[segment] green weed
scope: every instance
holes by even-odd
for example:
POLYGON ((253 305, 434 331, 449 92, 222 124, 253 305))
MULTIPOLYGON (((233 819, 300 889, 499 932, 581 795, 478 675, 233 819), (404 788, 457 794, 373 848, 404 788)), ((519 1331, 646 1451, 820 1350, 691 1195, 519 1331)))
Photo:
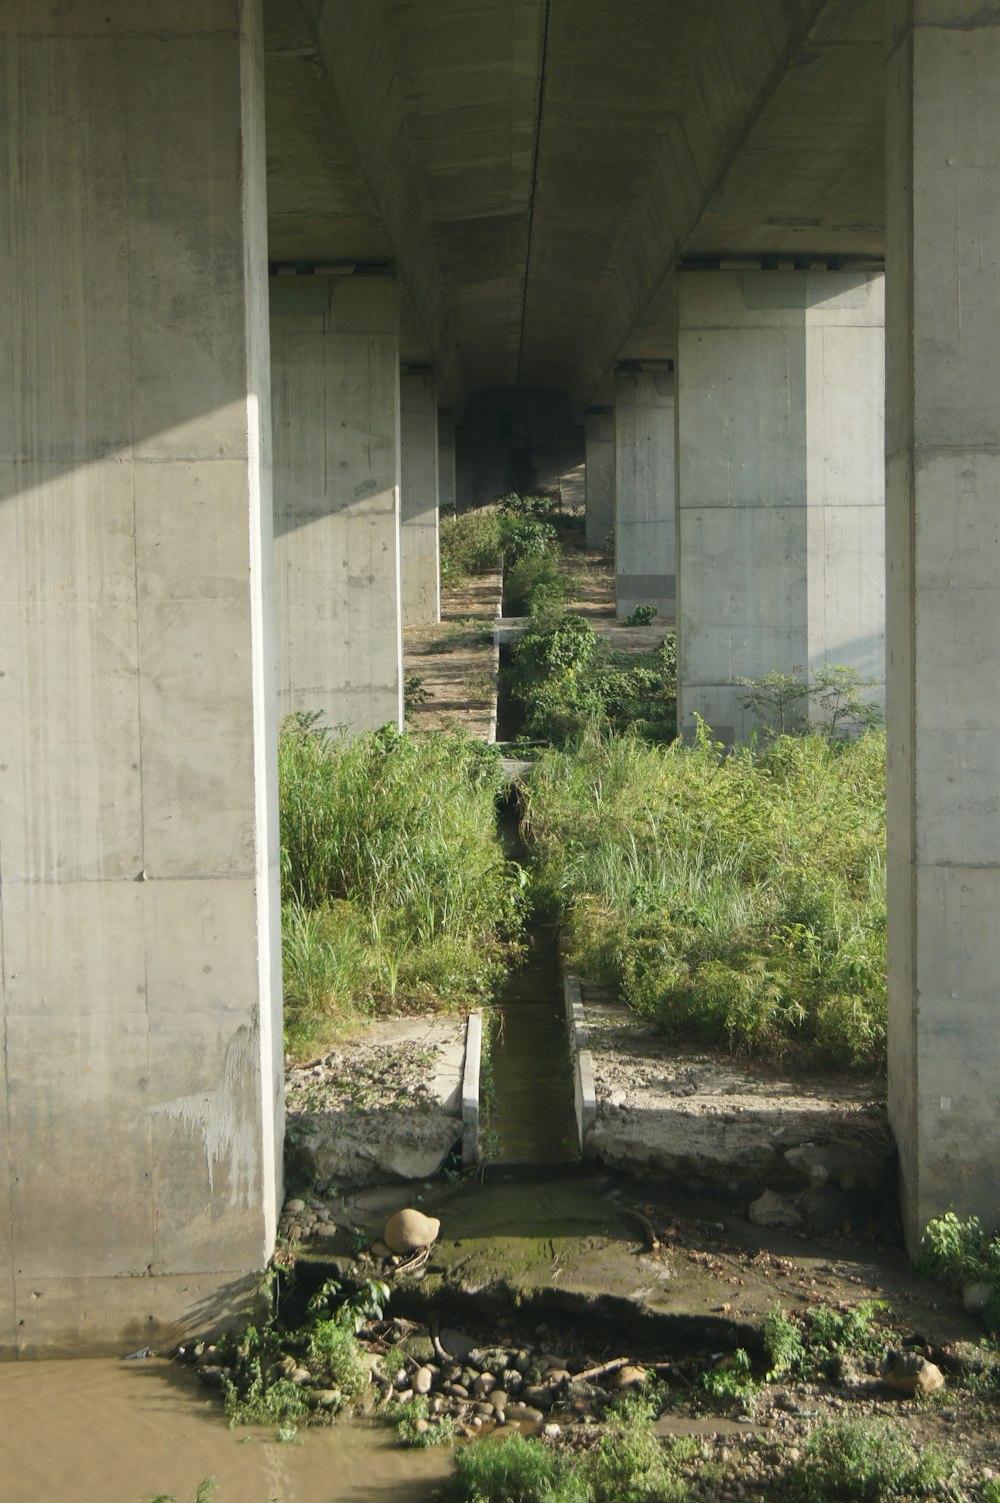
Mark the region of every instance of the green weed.
POLYGON ((752 1414, 755 1408, 760 1387, 753 1378, 750 1359, 745 1349, 739 1348, 734 1353, 728 1366, 719 1366, 701 1373, 700 1384, 712 1406, 727 1412, 738 1411, 752 1414))
POLYGON ((690 1459, 691 1447, 682 1443, 675 1447, 663 1446, 652 1429, 653 1406, 641 1398, 624 1401, 608 1418, 605 1431, 596 1450, 587 1457, 583 1467, 583 1475, 594 1503, 683 1503, 691 1494, 676 1466, 680 1460, 690 1459))
POLYGON ((736 681, 749 691, 739 697, 741 704, 752 712, 758 729, 766 736, 804 733, 809 730, 833 740, 881 725, 883 717, 879 706, 866 697, 866 692, 875 687, 877 681, 864 679, 858 670, 847 666, 827 664, 807 676, 799 666, 790 673, 774 671, 755 679, 740 678, 736 681))
MULTIPOLYGON (((198 1483, 192 1503, 211 1503, 215 1486, 214 1478, 209 1477, 203 1479, 198 1483)), ((150 1499, 150 1503, 178 1503, 174 1495, 160 1493, 150 1499)))
POLYGON ((534 891, 559 919, 569 960, 586 979, 608 985, 670 1036, 724 1044, 732 1049, 776 1053, 791 1047, 839 1065, 872 1068, 884 1061, 886 1020, 885 742, 875 731, 854 742, 833 743, 821 736, 777 738, 756 755, 744 747, 725 755, 703 727, 694 745, 645 746, 636 738, 587 730, 569 750, 543 754, 526 791, 523 831, 534 861, 534 891))
POLYGON ((471 576, 500 570, 503 560, 502 524, 499 512, 494 508, 482 508, 455 516, 442 517, 440 523, 440 569, 442 586, 457 587, 471 576))
POLYGON ((890 1338, 878 1319, 885 1305, 878 1301, 863 1301, 854 1307, 843 1311, 824 1305, 816 1306, 793 1319, 779 1307, 772 1309, 765 1321, 763 1335, 769 1363, 768 1381, 780 1381, 788 1378, 809 1379, 822 1375, 835 1376, 838 1368, 846 1359, 863 1360, 881 1355, 890 1338))
POLYGON ((519 870, 506 860, 495 826, 495 800, 502 785, 502 768, 495 750, 456 732, 422 738, 402 736, 390 727, 352 740, 320 730, 308 715, 287 719, 279 738, 279 790, 282 840, 283 950, 287 1044, 293 1058, 309 1052, 346 1020, 400 1003, 469 1005, 490 994, 517 942, 525 908, 519 870))
POLYGON ((792 1473, 804 1503, 832 1503, 836 1500, 847 1500, 851 1503, 876 1503, 897 1497, 926 1496, 951 1481, 957 1473, 956 1462, 938 1446, 924 1444, 919 1451, 905 1430, 886 1419, 844 1419, 818 1428, 807 1441, 804 1457, 792 1473))
POLYGON ((454 1420, 449 1414, 434 1418, 430 1414, 429 1402, 425 1396, 417 1395, 408 1403, 393 1403, 387 1406, 384 1412, 385 1421, 394 1425, 397 1437, 401 1445, 414 1449, 428 1448, 441 1444, 451 1444, 456 1438, 457 1432, 454 1420))
POLYGON ((928 1223, 920 1248, 914 1261, 919 1271, 926 1277, 936 1281, 958 1293, 967 1282, 982 1282, 992 1285, 994 1292, 983 1313, 985 1322, 991 1331, 1000 1331, 1000 1232, 988 1233, 974 1215, 963 1221, 952 1211, 928 1223))
POLYGON ((528 1440, 518 1434, 497 1442, 489 1441, 464 1447, 455 1454, 455 1470, 441 1494, 446 1503, 591 1503, 589 1491, 579 1471, 572 1468, 568 1461, 539 1443, 528 1440))

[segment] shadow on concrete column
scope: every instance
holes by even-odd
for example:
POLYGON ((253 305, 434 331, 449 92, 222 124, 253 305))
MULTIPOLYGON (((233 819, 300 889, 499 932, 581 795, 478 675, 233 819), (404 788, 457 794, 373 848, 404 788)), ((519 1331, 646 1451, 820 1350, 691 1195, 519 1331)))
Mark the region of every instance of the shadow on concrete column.
POLYGON ((678 725, 689 733, 696 711, 723 741, 748 738, 753 726, 736 680, 777 672, 811 675, 827 664, 852 667, 876 684, 869 697, 884 698, 884 352, 883 277, 868 271, 754 271, 682 271, 678 305, 678 725))
POLYGON ((589 548, 598 549, 605 547, 614 529, 615 444, 613 407, 590 408, 585 415, 585 480, 586 490, 585 511, 586 543, 589 548))
POLYGON ((274 445, 274 487, 279 706, 282 715, 295 711, 321 711, 326 725, 359 732, 402 721, 402 674, 399 512, 398 308, 396 279, 383 275, 271 277, 271 326, 274 445))

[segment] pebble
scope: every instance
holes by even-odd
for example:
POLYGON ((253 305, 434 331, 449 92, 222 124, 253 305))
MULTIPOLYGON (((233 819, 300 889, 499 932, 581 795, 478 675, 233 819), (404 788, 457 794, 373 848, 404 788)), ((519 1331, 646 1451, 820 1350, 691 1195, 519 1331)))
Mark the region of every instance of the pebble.
POLYGON ((507 1406, 506 1415, 508 1421, 518 1421, 534 1423, 541 1423, 545 1417, 539 1409, 520 1403, 515 1403, 507 1406))
POLYGON ((412 1385, 414 1390, 417 1394, 424 1395, 429 1393, 433 1385, 433 1379, 434 1375, 428 1367, 421 1367, 414 1374, 412 1385))
POLYGON ((507 1409, 509 1400, 508 1392, 502 1389, 494 1388, 490 1394, 491 1401, 495 1409, 507 1409))
POLYGON ((341 1396, 338 1390, 334 1389, 319 1389, 314 1392, 313 1397, 315 1403, 320 1407, 326 1408, 333 1407, 339 1400, 341 1396))
POLYGON ((286 1214, 296 1216, 306 1209, 304 1200, 298 1199, 293 1199, 286 1202, 284 1209, 286 1214))
POLYGON ((456 1382, 447 1382, 442 1385, 442 1391, 452 1397, 464 1400, 469 1400, 469 1391, 463 1384, 456 1382))
POLYGON ((440 1229, 439 1218, 429 1217, 414 1208, 405 1208, 391 1216, 384 1225, 383 1239, 393 1253, 406 1254, 430 1245, 436 1240, 440 1229))
POLYGON ((472 1387, 473 1392, 480 1396, 486 1396, 493 1392, 497 1385, 497 1381, 494 1375, 488 1372, 482 1372, 473 1380, 472 1387))
POLYGON ((301 1367, 295 1367, 291 1372, 289 1376, 292 1383, 298 1386, 302 1386, 311 1382, 312 1375, 309 1369, 301 1367))
POLYGON ((551 1421, 543 1427, 542 1434, 546 1439, 557 1439, 561 1433, 561 1429, 559 1425, 551 1421))

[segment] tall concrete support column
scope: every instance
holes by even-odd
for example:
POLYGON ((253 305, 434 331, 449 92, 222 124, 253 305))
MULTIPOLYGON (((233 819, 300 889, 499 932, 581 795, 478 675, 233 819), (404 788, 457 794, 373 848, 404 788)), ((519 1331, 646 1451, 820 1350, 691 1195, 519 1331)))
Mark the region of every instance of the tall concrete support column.
POLYGON ((403 371, 400 378, 401 430, 401 541, 403 626, 438 622, 440 617, 438 460, 438 434, 435 378, 432 373, 403 371))
POLYGON ((884 277, 868 271, 683 271, 680 280, 678 316, 678 725, 689 731, 696 711, 725 742, 747 737, 753 728, 737 680, 798 671, 812 677, 827 664, 852 667, 874 683, 870 698, 884 697, 884 277))
POLYGON ((887 375, 888 522, 889 1110, 899 1147, 905 1231, 912 1248, 928 1220, 951 1207, 994 1228, 1000 1223, 997 1041, 1000 1034, 1000 701, 996 693, 1000 611, 1000 269, 994 249, 1000 236, 1000 29, 994 9, 969 0, 893 4, 888 66, 887 375))
POLYGON ((360 732, 390 723, 403 725, 399 486, 398 300, 396 279, 383 275, 273 277, 270 294, 274 439, 274 494, 279 705, 281 714, 321 710, 326 724, 360 732))
POLYGON ((614 529, 615 450, 614 411, 610 407, 590 408, 585 415, 585 517, 586 543, 589 548, 598 549, 603 547, 614 529))
POLYGON ((614 508, 616 608, 619 619, 631 614, 638 604, 653 605, 662 619, 673 620, 676 607, 675 553, 674 374, 665 361, 661 369, 619 370, 615 372, 614 432, 614 508))
POLYGON ((438 476, 439 510, 453 512, 456 507, 457 494, 456 479, 456 438, 454 417, 451 411, 438 409, 438 476))
POLYGON ((266 257, 260 20, 257 4, 202 0, 198 8, 91 7, 13 0, 2 8, 0 197, 5 206, 0 327, 0 813, 3 1072, 0 1089, 0 1356, 129 1350, 213 1321, 254 1282, 272 1249, 281 1183, 281 1062, 266 257))

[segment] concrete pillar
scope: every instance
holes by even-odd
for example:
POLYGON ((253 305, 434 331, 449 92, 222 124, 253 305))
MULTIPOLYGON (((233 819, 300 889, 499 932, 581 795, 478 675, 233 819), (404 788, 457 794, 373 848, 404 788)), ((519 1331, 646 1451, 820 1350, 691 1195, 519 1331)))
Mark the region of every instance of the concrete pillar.
POLYGON ((438 465, 438 441, 435 378, 430 372, 403 371, 400 379, 401 433, 401 541, 403 626, 438 622, 440 618, 438 465))
POLYGON ((657 369, 616 371, 614 413, 614 518, 617 615, 621 620, 641 604, 654 605, 662 621, 673 621, 676 603, 675 576, 674 374, 665 364, 657 369))
POLYGON ((615 445, 613 407, 590 408, 585 415, 585 483, 586 489, 585 512, 586 542, 590 549, 603 549, 614 528, 615 445))
POLYGON ((397 284, 392 276, 274 276, 270 289, 274 447, 274 493, 279 712, 320 710, 329 727, 342 725, 359 732, 402 721, 402 653, 399 518, 399 420, 397 284))
POLYGON ((456 482, 456 440, 454 416, 449 410, 438 409, 438 476, 439 510, 453 512, 456 508, 457 495, 456 482))
POLYGON ((888 337, 887 472, 888 611, 889 1109, 900 1152, 904 1225, 912 1249, 929 1219, 952 1207, 962 1216, 975 1213, 992 1229, 1000 1223, 997 1038, 1000 1025, 1000 700, 996 692, 1000 612, 1000 274, 995 248, 1000 238, 1000 26, 994 9, 969 0, 922 0, 893 5, 888 67, 887 333, 888 337))
POLYGON ((753 726, 736 681, 778 672, 814 674, 825 665, 848 665, 878 684, 869 697, 880 698, 884 674, 884 363, 883 277, 866 271, 683 271, 678 305, 678 725, 689 731, 696 711, 725 742, 749 736, 753 726))
POLYGON ((169 8, 109 7, 109 13, 13 0, 2 8, 0 196, 5 206, 0 341, 0 848, 3 1068, 0 1090, 0 1356, 129 1350, 206 1324, 243 1296, 272 1251, 281 1173, 282 1090, 275 758, 262 62, 258 6, 207 0, 173 20, 169 8))

